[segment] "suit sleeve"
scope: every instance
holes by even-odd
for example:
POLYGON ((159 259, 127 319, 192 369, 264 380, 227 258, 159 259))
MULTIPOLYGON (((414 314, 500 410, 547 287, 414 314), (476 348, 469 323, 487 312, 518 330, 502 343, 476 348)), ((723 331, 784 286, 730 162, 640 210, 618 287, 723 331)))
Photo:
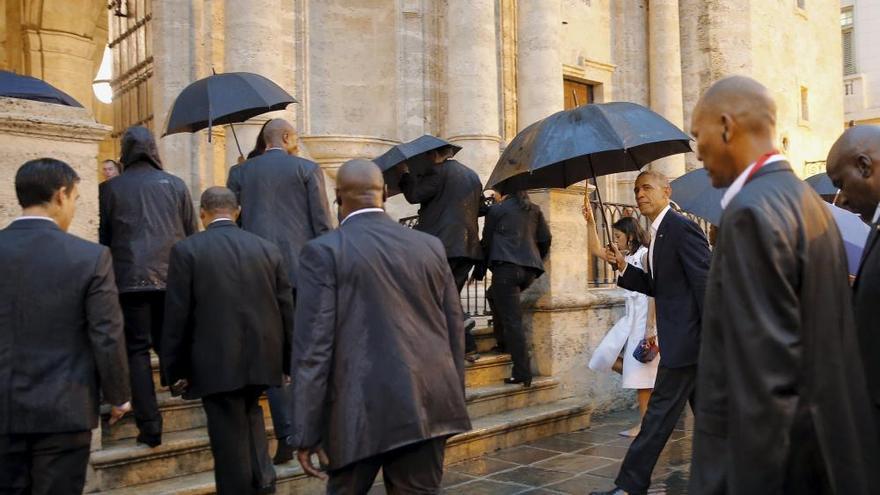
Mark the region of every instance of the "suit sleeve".
POLYGON ((400 183, 400 188, 409 204, 417 204, 429 201, 435 197, 439 192, 441 188, 443 179, 440 173, 434 172, 419 176, 409 173, 403 174, 400 183))
POLYGON ((306 244, 301 253, 295 322, 297 330, 293 335, 292 344, 293 395, 298 406, 294 409, 292 446, 301 449, 314 447, 322 441, 321 436, 326 413, 329 379, 334 351, 337 306, 336 295, 336 269, 333 255, 329 248, 311 242, 306 244))
POLYGON ((283 328, 282 354, 283 360, 283 372, 288 375, 292 375, 291 366, 292 338, 294 323, 294 303, 292 289, 284 262, 280 252, 274 249, 272 258, 275 265, 275 287, 277 304, 281 313, 283 328))
POLYGON ((475 267, 473 277, 479 280, 484 279, 488 267, 494 233, 499 219, 498 210, 494 207, 490 207, 487 212, 483 227, 481 242, 482 249, 484 254, 483 259, 475 267))
POLYGON ((617 285, 625 289, 641 293, 653 297, 654 295, 652 279, 651 275, 645 271, 635 266, 628 264, 622 275, 618 276, 617 285))
POLYGON ((99 188, 99 225, 98 229, 99 243, 106 246, 110 246, 112 241, 111 224, 110 199, 106 189, 106 184, 102 184, 99 188))
POLYGON ((182 192, 182 196, 181 215, 184 231, 187 237, 192 235, 198 231, 197 216, 195 213, 193 202, 188 188, 184 185, 182 192))
POLYGON ((442 272, 443 287, 442 294, 442 305, 447 327, 451 353, 464 390, 465 377, 464 358, 464 324, 459 292, 450 268, 446 261, 444 248, 440 245, 436 253, 442 272))
POLYGON ((712 308, 725 314, 720 327, 709 330, 721 332, 725 343, 723 356, 717 356, 723 363, 728 382, 727 404, 740 405, 728 414, 731 450, 766 459, 768 463, 779 463, 777 472, 783 472, 785 460, 765 454, 782 451, 777 447, 785 443, 799 398, 799 375, 802 365, 800 306, 798 290, 798 255, 794 240, 789 239, 760 212, 746 208, 730 212, 725 218, 725 229, 734 234, 724 237, 719 270, 727 295, 724 308, 712 308), (750 430, 748 446, 738 445, 740 434, 746 428, 750 430))
POLYGON ((684 223, 684 228, 680 238, 677 251, 682 268, 696 299, 698 311, 702 315, 711 255, 705 235, 695 223, 688 221, 684 223))
POLYGON ((90 281, 86 297, 86 313, 88 324, 88 334, 97 367, 101 387, 105 401, 116 406, 123 404, 131 399, 128 362, 127 357, 122 314, 114 276, 111 257, 108 249, 103 248, 97 262, 95 271, 90 281))
POLYGON ((535 241, 538 247, 541 258, 546 259, 550 249, 552 237, 549 227, 542 212, 538 209, 537 216, 537 226, 536 230, 535 241))
POLYGON ((314 170, 308 179, 307 186, 309 212, 311 219, 311 223, 314 237, 317 237, 333 229, 329 206, 325 186, 324 173, 320 166, 316 165, 314 170))
POLYGON ((227 179, 226 186, 229 189, 235 194, 239 201, 240 204, 241 200, 241 184, 239 175, 240 167, 239 165, 235 165, 230 168, 227 179))
POLYGON ((160 361, 166 379, 172 384, 178 380, 191 378, 191 356, 192 326, 190 320, 192 305, 192 266, 188 255, 179 243, 173 247, 170 255, 165 302, 165 311, 160 361))

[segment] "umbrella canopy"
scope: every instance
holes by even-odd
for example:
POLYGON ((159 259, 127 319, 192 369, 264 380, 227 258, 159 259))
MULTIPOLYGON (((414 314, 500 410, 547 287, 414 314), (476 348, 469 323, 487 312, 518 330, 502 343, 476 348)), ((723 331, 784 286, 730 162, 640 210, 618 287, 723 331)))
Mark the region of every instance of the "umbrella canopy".
POLYGON ((849 271, 850 274, 856 274, 868 236, 870 232, 870 227, 864 223, 858 215, 828 203, 826 204, 836 222, 844 242, 849 271))
POLYGON ((703 167, 684 174, 671 182, 672 193, 671 198, 682 210, 707 220, 714 225, 718 225, 722 215, 721 199, 727 188, 716 189, 712 185, 708 173, 703 167))
POLYGON ((513 139, 500 158, 487 183, 487 188, 500 188, 506 191, 551 187, 563 188, 588 178, 621 172, 638 170, 651 161, 667 156, 691 151, 690 137, 664 118, 643 106, 626 102, 590 104, 554 114, 527 127, 513 139))
POLYGON ((31 100, 74 107, 82 107, 82 105, 72 97, 44 81, 33 77, 20 75, 7 71, 0 70, 0 96, 7 97, 31 100))
POLYGON ((804 180, 822 197, 827 200, 832 200, 838 194, 838 188, 835 187, 829 177, 826 173, 818 173, 804 180))
POLYGON ((428 134, 422 136, 411 141, 394 146, 378 157, 373 160, 380 168, 384 172, 401 163, 421 154, 431 151, 447 147, 452 149, 453 155, 460 151, 461 147, 444 140, 428 134))
POLYGON ((177 97, 169 113, 164 135, 185 132, 195 132, 212 126, 242 122, 261 114, 284 109, 290 104, 298 101, 273 81, 257 74, 242 72, 234 72, 213 75, 190 84, 177 97))

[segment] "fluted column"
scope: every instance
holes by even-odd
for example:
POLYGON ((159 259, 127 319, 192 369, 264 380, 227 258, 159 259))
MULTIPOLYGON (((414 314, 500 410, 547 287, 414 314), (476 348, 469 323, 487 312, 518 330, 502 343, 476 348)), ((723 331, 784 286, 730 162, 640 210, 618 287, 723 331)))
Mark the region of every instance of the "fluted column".
MULTIPOLYGON (((649 69, 650 105, 652 109, 680 128, 683 128, 683 105, 679 14, 679 0, 650 0, 648 17, 649 31, 649 69)), ((653 162, 652 168, 660 171, 672 179, 685 173, 685 162, 684 155, 677 155, 653 162)))
POLYGON ((462 147, 456 158, 478 172, 483 182, 487 179, 499 156, 500 134, 498 84, 497 43, 494 0, 448 0, 448 63, 447 74, 448 102, 446 138, 462 147))
POLYGON ((521 130, 533 123, 564 108, 562 61, 560 51, 561 6, 559 0, 517 0, 517 69, 516 73, 517 91, 517 129, 521 130))

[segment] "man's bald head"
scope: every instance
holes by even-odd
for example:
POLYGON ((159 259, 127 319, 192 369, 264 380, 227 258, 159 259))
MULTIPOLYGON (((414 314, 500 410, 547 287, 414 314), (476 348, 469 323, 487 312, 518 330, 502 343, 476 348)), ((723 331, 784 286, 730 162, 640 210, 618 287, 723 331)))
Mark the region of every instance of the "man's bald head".
POLYGON ((767 88, 753 79, 743 76, 732 76, 716 82, 702 95, 693 113, 691 132, 697 142, 697 155, 699 160, 703 161, 715 187, 728 187, 739 174, 760 156, 774 148, 777 110, 775 101, 767 88))
POLYGON ((283 119, 273 119, 266 123, 262 131, 263 138, 266 144, 266 148, 281 148, 285 150, 290 154, 295 154, 297 146, 297 139, 296 132, 292 125, 287 121, 283 119))
POLYGON ((385 184, 381 170, 372 161, 364 159, 355 159, 346 162, 339 168, 336 180, 336 192, 340 210, 340 218, 344 218, 354 211, 366 208, 382 208, 385 200, 385 184))
POLYGON ((838 203, 860 214, 864 220, 871 220, 880 200, 880 126, 871 126, 867 125, 848 128, 832 147, 826 161, 826 171, 833 184, 840 189, 838 203))

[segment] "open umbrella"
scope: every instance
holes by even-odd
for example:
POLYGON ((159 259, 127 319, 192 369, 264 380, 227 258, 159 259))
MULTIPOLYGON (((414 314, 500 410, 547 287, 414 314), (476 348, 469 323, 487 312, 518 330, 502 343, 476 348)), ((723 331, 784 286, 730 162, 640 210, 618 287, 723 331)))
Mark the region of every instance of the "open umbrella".
POLYGON ((870 227, 864 223, 858 215, 828 203, 826 204, 836 222, 839 230, 843 239, 850 274, 856 274, 868 236, 870 232, 870 227))
POLYGON ((0 70, 0 96, 37 101, 75 107, 83 107, 80 103, 69 95, 40 79, 28 76, 19 75, 12 72, 0 70))
MULTIPOLYGON (((267 78, 257 74, 242 72, 235 72, 213 75, 194 82, 185 88, 177 97, 169 113, 164 136, 184 132, 194 132, 217 125, 238 123, 268 112, 286 109, 289 104, 298 102, 289 93, 267 78)), ((240 153, 241 149, 233 127, 233 134, 240 153)))
POLYGON ((823 172, 809 177, 805 181, 821 196, 827 201, 833 202, 838 192, 838 188, 835 187, 827 174, 823 172))
POLYGON ((699 168, 680 176, 671 182, 672 193, 671 198, 682 210, 707 220, 714 225, 719 225, 723 210, 720 203, 727 188, 716 189, 712 185, 707 172, 704 168, 699 168))
MULTIPOLYGON (((373 160, 383 172, 388 189, 389 197, 399 193, 397 186, 400 179, 400 172, 394 167, 406 161, 415 162, 422 162, 416 158, 430 151, 446 148, 451 149, 453 156, 462 148, 432 135, 426 134, 419 138, 394 146, 378 157, 373 160)), ((420 163, 412 163, 410 168, 422 166, 420 163)))

